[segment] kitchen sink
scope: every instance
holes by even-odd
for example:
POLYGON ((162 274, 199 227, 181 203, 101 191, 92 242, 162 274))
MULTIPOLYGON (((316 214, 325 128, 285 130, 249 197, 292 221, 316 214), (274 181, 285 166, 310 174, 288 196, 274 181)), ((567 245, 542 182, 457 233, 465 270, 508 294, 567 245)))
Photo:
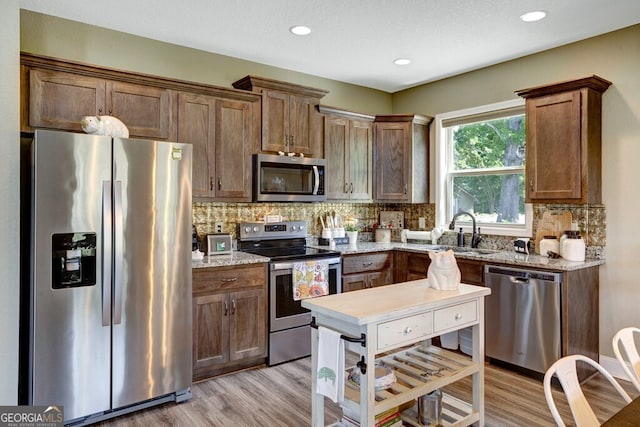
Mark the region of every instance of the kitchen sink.
POLYGON ((467 247, 463 247, 443 245, 425 245, 425 249, 431 251, 442 251, 451 250, 455 253, 466 254, 464 255, 484 256, 494 254, 500 251, 494 250, 482 249, 467 247))

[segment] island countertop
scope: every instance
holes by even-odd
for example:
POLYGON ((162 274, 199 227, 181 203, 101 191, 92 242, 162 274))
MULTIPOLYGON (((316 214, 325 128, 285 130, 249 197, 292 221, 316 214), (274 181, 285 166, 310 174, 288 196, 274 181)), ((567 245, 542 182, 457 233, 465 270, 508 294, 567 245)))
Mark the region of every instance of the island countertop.
POLYGON ((326 315, 351 324, 363 325, 378 322, 397 317, 404 317, 421 312, 432 307, 441 306, 444 301, 452 304, 472 298, 488 295, 492 292, 489 288, 465 284, 460 284, 456 290, 438 290, 430 287, 427 279, 421 279, 401 283, 325 296, 321 298, 313 298, 302 300, 302 306, 316 313, 326 315))

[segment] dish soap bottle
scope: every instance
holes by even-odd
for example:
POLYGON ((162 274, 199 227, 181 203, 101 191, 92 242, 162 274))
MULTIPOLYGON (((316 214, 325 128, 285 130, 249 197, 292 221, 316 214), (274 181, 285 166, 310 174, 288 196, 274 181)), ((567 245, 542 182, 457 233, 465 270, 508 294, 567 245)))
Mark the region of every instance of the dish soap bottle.
POLYGON ((457 246, 459 247, 463 247, 464 245, 464 235, 462 227, 459 230, 457 237, 457 246))

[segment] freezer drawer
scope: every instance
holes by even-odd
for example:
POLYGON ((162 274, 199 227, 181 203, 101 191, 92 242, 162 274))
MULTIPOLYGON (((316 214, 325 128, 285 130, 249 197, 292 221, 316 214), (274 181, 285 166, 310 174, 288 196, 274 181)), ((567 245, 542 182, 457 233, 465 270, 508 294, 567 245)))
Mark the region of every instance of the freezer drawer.
POLYGON ((486 299, 485 321, 486 333, 486 355, 491 358, 506 362, 541 373, 545 373, 549 366, 561 357, 561 274, 557 273, 509 268, 487 265, 485 269, 485 285, 493 291, 486 299))

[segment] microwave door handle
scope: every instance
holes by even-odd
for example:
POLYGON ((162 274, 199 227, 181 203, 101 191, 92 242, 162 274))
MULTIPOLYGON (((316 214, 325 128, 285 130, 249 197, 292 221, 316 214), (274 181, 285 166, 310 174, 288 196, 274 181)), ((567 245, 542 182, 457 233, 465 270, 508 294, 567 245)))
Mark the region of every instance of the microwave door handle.
POLYGON ((314 186, 313 195, 317 195, 319 187, 319 174, 318 167, 314 165, 313 168, 315 180, 314 178, 314 186))

